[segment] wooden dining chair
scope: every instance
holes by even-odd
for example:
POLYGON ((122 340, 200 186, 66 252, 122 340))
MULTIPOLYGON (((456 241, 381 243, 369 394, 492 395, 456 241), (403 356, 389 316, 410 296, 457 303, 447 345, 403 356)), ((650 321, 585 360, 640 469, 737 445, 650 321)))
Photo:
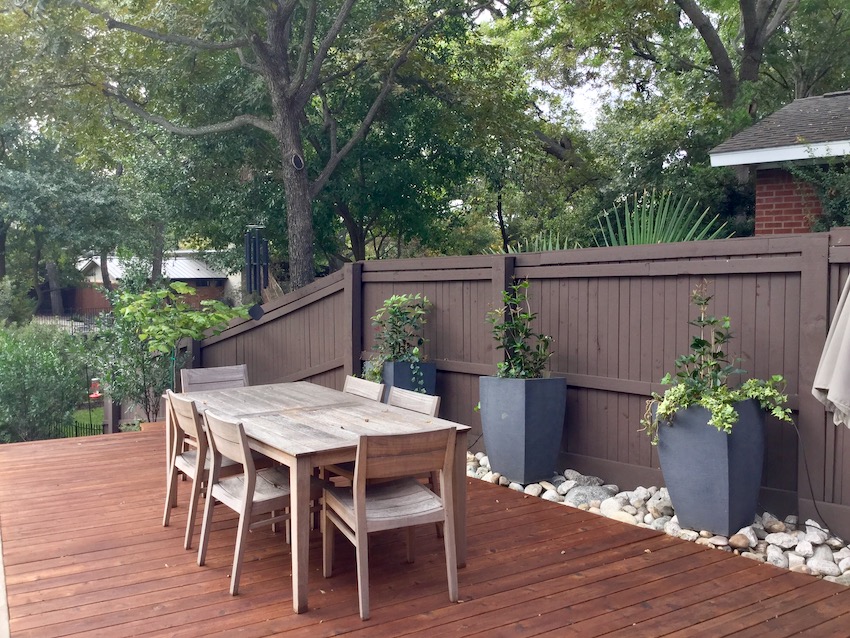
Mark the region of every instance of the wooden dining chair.
MULTIPOLYGON (((209 451, 207 438, 203 430, 203 421, 194 402, 167 390, 167 409, 172 430, 169 442, 167 473, 167 484, 163 526, 169 526, 171 510, 176 503, 178 474, 182 473, 186 477, 192 479, 192 485, 184 544, 184 549, 190 549, 196 517, 198 499, 204 486, 208 481, 213 458, 209 451)), ((221 474, 228 475, 241 471, 241 467, 229 458, 222 462, 221 474)))
POLYGON ((375 401, 380 401, 385 388, 384 384, 375 382, 347 374, 344 385, 343 392, 375 401))
POLYGON ((324 491, 323 524, 323 574, 328 579, 332 574, 334 543, 334 529, 339 529, 355 547, 360 615, 363 620, 369 619, 368 533, 407 527, 407 561, 414 562, 413 526, 439 522, 444 523, 444 540, 449 597, 452 602, 458 601, 457 564, 453 510, 453 470, 456 428, 445 428, 434 431, 406 434, 361 436, 358 444, 353 486, 343 488, 327 484, 324 491), (434 471, 439 471, 442 497, 427 488, 414 476, 434 471), (369 483, 370 479, 382 481, 369 483))
MULTIPOLYGON (((346 375, 343 392, 368 399, 374 401, 380 401, 383 396, 385 385, 350 375, 346 375)), ((353 478, 354 462, 344 462, 342 463, 323 467, 323 475, 328 476, 341 476, 347 478, 349 481, 353 478)))
POLYGON ((181 369, 181 384, 182 392, 192 392, 243 387, 249 385, 246 363, 238 365, 187 369, 181 369))
MULTIPOLYGON (((204 417, 209 447, 212 455, 212 466, 208 494, 205 506, 198 555, 198 566, 204 566, 215 502, 221 503, 239 514, 237 537, 231 573, 230 594, 237 595, 245 545, 249 531, 258 527, 289 520, 290 494, 289 470, 285 466, 257 469, 241 422, 224 418, 206 411, 204 417), (234 459, 241 467, 242 473, 227 477, 222 475, 222 465, 226 458, 234 459)), ((317 480, 311 480, 311 499, 317 501, 322 495, 322 484, 317 480)))

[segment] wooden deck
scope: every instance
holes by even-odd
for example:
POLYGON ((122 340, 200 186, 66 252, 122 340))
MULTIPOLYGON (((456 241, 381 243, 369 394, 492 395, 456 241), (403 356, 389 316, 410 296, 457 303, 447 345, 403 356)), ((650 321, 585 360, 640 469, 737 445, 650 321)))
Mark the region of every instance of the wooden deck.
POLYGON ((459 574, 461 603, 448 602, 442 548, 430 525, 419 530, 417 563, 405 565, 402 537, 391 533, 373 538, 371 568, 372 619, 363 623, 358 616, 352 549, 340 540, 335 577, 322 579, 319 536, 312 538, 308 613, 292 613, 289 551, 281 536, 260 530, 251 534, 238 597, 227 593, 236 519, 222 508, 212 536, 207 567, 198 568, 195 553, 181 549, 188 482, 182 484, 171 528, 160 526, 164 493, 164 444, 162 432, 143 432, 0 446, 0 529, 11 632, 14 637, 96 636, 337 636, 467 636, 758 636, 850 636, 850 589, 674 539, 659 534, 471 480, 469 490, 469 563, 459 574))

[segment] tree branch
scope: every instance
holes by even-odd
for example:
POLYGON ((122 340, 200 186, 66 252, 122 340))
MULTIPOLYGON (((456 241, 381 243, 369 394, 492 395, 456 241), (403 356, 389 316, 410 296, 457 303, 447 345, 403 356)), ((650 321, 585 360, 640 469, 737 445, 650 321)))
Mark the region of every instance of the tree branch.
POLYGON ((82 0, 74 0, 74 4, 84 9, 90 13, 101 17, 106 21, 108 29, 119 29, 138 34, 149 39, 171 44, 181 45, 204 50, 229 50, 248 45, 247 40, 239 39, 226 42, 214 43, 185 36, 158 32, 116 20, 107 12, 82 0))
POLYGON ((242 47, 236 49, 240 62, 241 67, 252 72, 260 74, 261 73, 261 69, 259 65, 247 61, 242 47))
POLYGON ((315 21, 317 10, 317 4, 316 0, 311 0, 305 21, 304 32, 297 65, 296 73, 294 85, 300 86, 306 76, 307 61, 309 53, 312 49, 312 41, 315 34, 315 21))
POLYGON ((345 24, 356 0, 345 0, 338 13, 334 22, 327 32, 313 58, 311 69, 303 82, 295 83, 291 86, 289 97, 296 97, 300 109, 306 104, 310 96, 318 85, 321 69, 329 50, 345 24))
POLYGON ((766 42, 773 34, 796 10, 800 0, 780 0, 773 17, 764 29, 764 41, 766 42))
MULTIPOLYGON (((345 145, 335 154, 331 156, 322 171, 310 185, 310 198, 315 198, 325 185, 333 172, 339 164, 359 141, 363 139, 369 130, 392 87, 398 70, 404 65, 410 52, 427 33, 437 24, 450 15, 457 15, 464 12, 463 8, 452 11, 447 11, 433 17, 429 20, 415 33, 404 47, 390 68, 378 94, 356 132, 351 137, 345 145)), ((474 11, 476 7, 469 9, 474 11)))
POLYGON ((247 126, 252 126, 275 135, 275 129, 270 121, 251 115, 238 115, 231 120, 214 124, 196 127, 188 127, 177 125, 163 117, 149 112, 144 108, 128 97, 104 87, 103 94, 116 100, 142 119, 155 124, 167 131, 175 134, 194 137, 215 133, 229 132, 247 126))
MULTIPOLYGON (((737 92, 737 78, 734 67, 727 51, 719 35, 708 17, 701 9, 694 0, 673 0, 680 7, 700 34, 708 49, 714 63, 718 70, 724 105, 731 106, 734 102, 737 92)), ((746 2, 741 2, 743 12, 743 6, 746 2)))

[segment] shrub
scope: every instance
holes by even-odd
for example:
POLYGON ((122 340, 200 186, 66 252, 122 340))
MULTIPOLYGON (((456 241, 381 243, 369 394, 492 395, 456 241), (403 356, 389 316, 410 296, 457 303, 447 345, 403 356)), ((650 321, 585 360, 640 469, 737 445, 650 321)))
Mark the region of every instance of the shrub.
POLYGON ((86 383, 82 340, 54 327, 32 324, 21 328, 0 328, 0 442, 15 442, 49 438, 54 429, 72 424, 75 407, 85 397, 86 383))

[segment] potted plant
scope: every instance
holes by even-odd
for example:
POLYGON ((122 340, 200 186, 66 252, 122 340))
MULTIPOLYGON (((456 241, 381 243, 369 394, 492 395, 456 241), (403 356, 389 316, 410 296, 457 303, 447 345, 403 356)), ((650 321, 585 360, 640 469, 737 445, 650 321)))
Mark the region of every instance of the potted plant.
POLYGON ((531 326, 537 315, 530 310, 527 292, 530 283, 525 279, 502 293, 503 307, 489 312, 486 320, 492 324, 492 335, 505 356, 504 361, 498 364, 496 376, 479 377, 480 408, 485 447, 492 469, 513 480, 525 484, 551 477, 554 471, 563 431, 566 399, 566 381, 562 378, 544 378, 544 372, 550 356, 551 336, 534 332, 531 326))
POLYGON ((663 395, 653 394, 642 422, 658 452, 662 472, 680 525, 727 536, 752 523, 757 508, 764 452, 764 420, 766 412, 783 421, 791 422, 782 376, 775 375, 766 380, 749 379, 735 389, 729 386, 730 376, 746 373, 729 362, 724 348, 731 338, 729 317, 718 318, 707 313, 711 297, 705 293, 708 285, 704 282, 692 292, 692 301, 699 310, 698 317, 688 322, 699 330, 690 343, 690 352, 677 358, 675 379, 668 372, 660 382, 669 386, 663 395))
POLYGON ((394 295, 387 299, 371 319, 376 331, 375 342, 373 349, 375 353, 364 366, 364 377, 370 380, 384 383, 386 387, 383 400, 387 400, 390 386, 397 387, 433 395, 436 388, 436 364, 424 361, 421 349, 425 342, 421 333, 430 304, 428 298, 418 293, 394 295))

